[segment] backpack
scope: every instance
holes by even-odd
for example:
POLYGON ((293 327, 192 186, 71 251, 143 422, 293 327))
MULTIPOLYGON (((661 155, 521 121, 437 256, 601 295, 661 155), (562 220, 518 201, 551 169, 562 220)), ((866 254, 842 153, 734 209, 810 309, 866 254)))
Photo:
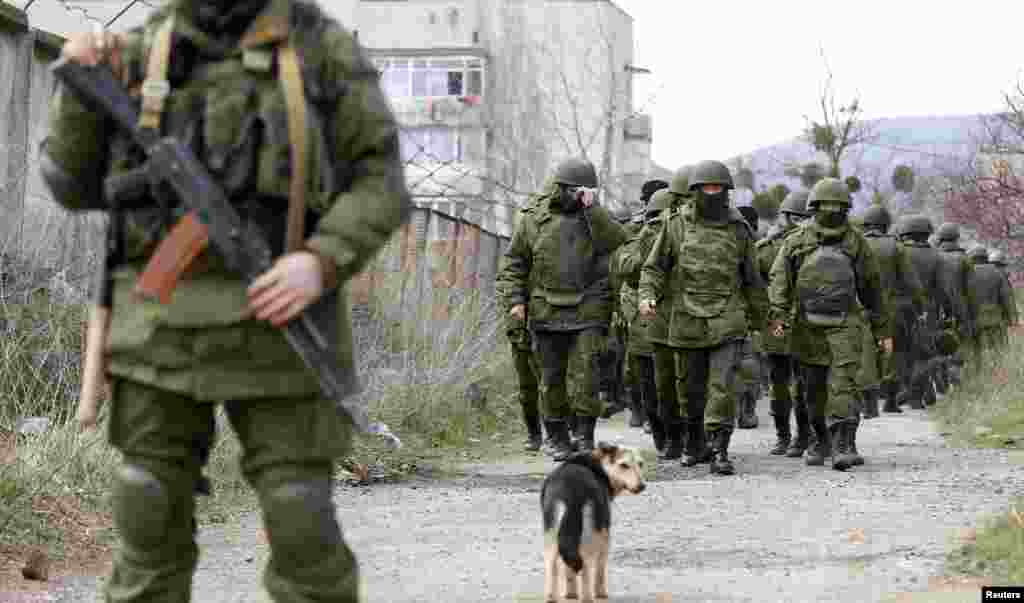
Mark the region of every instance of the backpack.
POLYGON ((856 274, 853 259, 837 245, 819 245, 799 264, 796 280, 796 291, 800 310, 808 323, 814 326, 834 327, 842 325, 856 301, 856 274))

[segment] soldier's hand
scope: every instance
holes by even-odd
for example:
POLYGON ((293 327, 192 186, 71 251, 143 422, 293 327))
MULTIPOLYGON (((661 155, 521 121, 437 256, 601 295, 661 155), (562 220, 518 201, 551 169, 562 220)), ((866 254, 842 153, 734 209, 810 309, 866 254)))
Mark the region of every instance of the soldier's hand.
POLYGON ((320 259, 315 253, 307 251, 295 251, 281 256, 270 269, 255 279, 248 289, 249 306, 246 316, 268 321, 275 327, 280 327, 298 315, 324 294, 324 274, 320 259))
POLYGON ((652 300, 642 300, 639 304, 639 313, 642 317, 646 318, 650 318, 656 316, 656 303, 652 300))
POLYGON ((523 304, 517 304, 512 307, 509 312, 509 316, 516 320, 525 321, 526 317, 526 306, 523 304))
POLYGON ((117 33, 96 30, 92 32, 80 32, 69 35, 68 39, 62 47, 61 56, 86 66, 95 66, 109 56, 116 70, 121 38, 117 33))
POLYGON ((890 356, 893 352, 893 339, 890 337, 886 337, 878 340, 878 348, 885 354, 890 356))

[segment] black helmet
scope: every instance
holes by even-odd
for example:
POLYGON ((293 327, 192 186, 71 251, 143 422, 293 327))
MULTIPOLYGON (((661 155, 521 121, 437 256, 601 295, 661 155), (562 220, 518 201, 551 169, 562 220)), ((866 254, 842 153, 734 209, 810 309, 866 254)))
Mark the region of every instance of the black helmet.
POLYGON ((571 186, 581 186, 591 188, 597 188, 598 184, 596 170, 594 166, 591 162, 577 158, 571 158, 564 161, 557 166, 554 177, 555 182, 559 184, 571 186))
POLYGON ((793 191, 788 193, 781 203, 779 211, 784 214, 793 214, 805 217, 809 216, 807 209, 807 202, 809 195, 809 191, 803 190, 793 191))
POLYGON ((945 241, 954 242, 958 241, 960 234, 958 225, 947 221, 940 226, 937 233, 937 237, 940 242, 945 241))
POLYGON ((935 231, 931 221, 927 216, 920 214, 904 216, 900 221, 896 234, 900 236, 912 234, 922 234, 929 236, 935 231))
POLYGON ((692 177, 689 179, 688 188, 692 190, 706 184, 718 184, 723 186, 727 191, 734 188, 731 174, 727 166, 719 161, 711 160, 699 162, 693 169, 692 177))
POLYGON ((862 222, 865 227, 870 226, 882 227, 884 230, 888 230, 892 223, 892 216, 888 209, 883 205, 875 204, 867 209, 862 217, 862 222))
POLYGON ((646 205, 650 200, 652 195, 657 191, 669 187, 669 183, 660 179, 652 179, 654 180, 649 180, 642 185, 640 200, 646 205))

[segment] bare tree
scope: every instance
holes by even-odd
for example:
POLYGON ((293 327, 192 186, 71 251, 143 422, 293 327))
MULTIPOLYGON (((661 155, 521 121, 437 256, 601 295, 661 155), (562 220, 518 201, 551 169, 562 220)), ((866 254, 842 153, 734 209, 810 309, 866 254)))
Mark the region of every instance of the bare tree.
POLYGON ((826 76, 818 101, 821 112, 820 119, 812 119, 805 115, 807 123, 803 136, 805 141, 827 156, 829 164, 829 177, 841 178, 841 159, 852 148, 875 139, 876 135, 871 124, 862 119, 862 109, 859 98, 855 95, 849 103, 841 104, 836 100, 836 94, 833 84, 833 76, 822 48, 821 53, 825 66, 826 76))

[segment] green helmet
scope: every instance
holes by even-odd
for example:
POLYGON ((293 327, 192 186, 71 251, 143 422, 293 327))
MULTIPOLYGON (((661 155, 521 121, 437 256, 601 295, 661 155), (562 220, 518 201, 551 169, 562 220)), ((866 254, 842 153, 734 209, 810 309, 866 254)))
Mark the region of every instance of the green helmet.
POLYGON ((689 180, 692 168, 687 165, 676 170, 671 180, 669 190, 674 193, 681 195, 687 195, 689 192, 689 180))
POLYGON ((922 234, 930 236, 934 232, 934 228, 930 219, 926 216, 919 214, 905 216, 900 220, 896 234, 900 236, 912 234, 922 234))
POLYGON ((876 204, 868 208, 864 213, 862 217, 862 222, 865 227, 870 226, 879 226, 886 230, 892 225, 892 218, 891 214, 887 208, 881 205, 876 204))
POLYGON ((1000 266, 1006 266, 1007 264, 1005 259, 1005 255, 1002 251, 997 249, 990 252, 988 258, 990 263, 1000 266))
POLYGON ((554 177, 554 181, 559 184, 571 186, 581 186, 591 188, 597 188, 598 184, 596 170, 594 166, 591 162, 577 158, 571 158, 564 161, 557 166, 554 177))
POLYGON ((652 196, 647 208, 647 214, 649 217, 653 214, 670 209, 673 205, 674 200, 671 191, 668 189, 662 189, 655 192, 652 196))
POLYGON ((810 210, 815 210, 820 202, 827 201, 839 202, 849 208, 851 204, 851 198, 847 185, 840 180, 835 178, 824 178, 816 184, 812 189, 809 196, 807 205, 810 210))
POLYGON ((937 233, 937 237, 940 242, 945 241, 954 242, 958 241, 960 234, 958 225, 947 221, 940 226, 937 233))
POLYGON ((989 260, 988 249, 984 246, 979 244, 971 248, 968 252, 968 257, 976 261, 984 263, 989 260))
POLYGON ((723 186, 727 191, 734 188, 732 177, 728 167, 719 161, 709 160, 698 163, 693 169, 693 176, 689 181, 689 189, 692 190, 700 186, 707 184, 718 184, 723 186))
POLYGON ((781 203, 779 211, 784 214, 794 214, 805 217, 809 215, 807 208, 807 201, 809 196, 809 192, 805 190, 799 190, 788 193, 781 203))

